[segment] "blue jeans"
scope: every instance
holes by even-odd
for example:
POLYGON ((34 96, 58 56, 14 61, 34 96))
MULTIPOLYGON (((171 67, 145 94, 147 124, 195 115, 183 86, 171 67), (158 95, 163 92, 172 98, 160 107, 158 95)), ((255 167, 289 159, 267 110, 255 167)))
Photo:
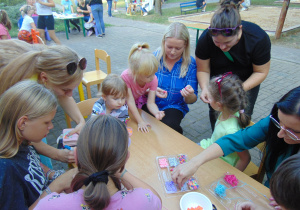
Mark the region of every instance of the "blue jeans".
POLYGON ((108 16, 111 17, 112 17, 111 9, 112 7, 112 0, 111 1, 107 1, 108 7, 108 16))
POLYGON ((104 33, 105 33, 105 27, 103 19, 103 5, 101 4, 94 4, 96 5, 91 5, 91 7, 92 13, 96 23, 96 26, 97 30, 100 35, 104 33))

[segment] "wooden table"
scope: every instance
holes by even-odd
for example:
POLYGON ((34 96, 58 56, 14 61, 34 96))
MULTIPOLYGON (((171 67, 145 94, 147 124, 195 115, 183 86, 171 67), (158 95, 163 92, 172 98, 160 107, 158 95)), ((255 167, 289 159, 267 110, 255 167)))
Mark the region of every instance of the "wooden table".
POLYGON ((69 35, 67 34, 69 34, 68 30, 69 30, 67 26, 67 20, 76 19, 80 19, 82 29, 84 37, 86 36, 84 25, 84 16, 74 16, 68 15, 70 16, 65 16, 53 17, 58 20, 62 20, 64 21, 65 31, 67 39, 69 39, 69 35))
MULTIPOLYGON (((190 159, 204 150, 198 145, 154 118, 148 114, 142 111, 142 117, 145 121, 150 123, 152 127, 149 133, 142 133, 137 131, 137 125, 135 121, 131 119, 127 125, 133 129, 133 134, 131 137, 131 144, 129 148, 130 152, 130 157, 126 165, 126 169, 150 185, 158 192, 162 199, 163 205, 163 209, 172 210, 180 209, 179 204, 180 198, 185 193, 176 194, 173 196, 166 194, 158 177, 158 171, 156 165, 156 156, 163 156, 181 154, 187 154, 189 159, 190 159)), ((269 198, 270 197, 270 193, 269 189, 220 159, 216 159, 201 166, 196 173, 197 179, 198 177, 200 187, 197 191, 206 195, 217 208, 219 210, 224 208, 220 202, 205 189, 206 186, 215 181, 227 172, 235 175, 240 180, 245 182, 253 187, 261 193, 265 195, 269 198)), ((262 195, 259 196, 266 200, 262 195)))

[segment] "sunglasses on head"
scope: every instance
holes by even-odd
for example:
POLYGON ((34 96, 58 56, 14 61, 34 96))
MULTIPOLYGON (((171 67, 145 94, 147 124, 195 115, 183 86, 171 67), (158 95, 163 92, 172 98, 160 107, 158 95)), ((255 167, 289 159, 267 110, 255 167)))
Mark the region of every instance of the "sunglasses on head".
POLYGON ((85 69, 87 65, 87 61, 86 58, 81 58, 79 62, 78 63, 78 64, 76 62, 72 62, 68 64, 67 63, 66 69, 67 67, 67 71, 69 75, 73 75, 75 72, 77 68, 78 65, 81 70, 84 70, 85 69))
POLYGON ((208 32, 209 32, 211 36, 216 36, 220 34, 224 36, 224 37, 228 37, 236 34, 236 33, 238 29, 239 25, 233 28, 211 28, 209 25, 208 32))
POLYGON ((221 83, 225 77, 229 76, 227 75, 232 75, 232 72, 228 72, 226 73, 225 73, 221 76, 216 79, 215 82, 217 83, 219 92, 221 99, 222 100, 221 84, 221 83))

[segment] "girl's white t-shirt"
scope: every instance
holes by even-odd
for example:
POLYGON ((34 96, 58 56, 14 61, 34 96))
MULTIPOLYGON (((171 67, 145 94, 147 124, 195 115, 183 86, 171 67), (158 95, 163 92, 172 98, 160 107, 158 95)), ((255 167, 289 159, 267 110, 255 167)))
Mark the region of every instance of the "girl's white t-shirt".
POLYGON ((27 15, 25 15, 23 21, 22 25, 20 29, 21 30, 19 31, 24 30, 31 32, 31 23, 34 22, 33 18, 27 15))
MULTIPOLYGON (((52 15, 52 8, 41 4, 40 3, 36 3, 37 14, 40 15, 52 15)), ((48 3, 48 0, 40 0, 46 3, 48 3)))

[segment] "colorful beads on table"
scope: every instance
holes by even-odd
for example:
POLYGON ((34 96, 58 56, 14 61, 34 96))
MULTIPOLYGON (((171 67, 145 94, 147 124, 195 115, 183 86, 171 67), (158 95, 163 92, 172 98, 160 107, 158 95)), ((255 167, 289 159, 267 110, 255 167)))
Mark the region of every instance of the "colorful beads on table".
POLYGON ((166 158, 163 158, 159 159, 159 164, 160 168, 165 168, 169 166, 168 162, 166 158))
POLYGON ((234 187, 238 185, 239 182, 235 175, 231 175, 227 174, 224 176, 224 180, 229 184, 234 187))
POLYGON ((193 177, 191 177, 188 181, 188 186, 190 190, 194 190, 199 188, 199 186, 195 178, 193 177))
POLYGON ((177 188, 174 182, 172 181, 167 181, 166 183, 165 181, 165 186, 167 191, 169 192, 167 193, 172 193, 177 192, 177 188))
POLYGON ((181 164, 185 163, 187 159, 186 155, 178 155, 178 159, 180 164, 181 164))
POLYGON ((187 191, 188 189, 188 181, 186 181, 181 188, 181 191, 187 191))
POLYGON ((203 207, 202 207, 198 205, 197 207, 193 207, 186 209, 189 210, 203 210, 203 207))
POLYGON ((218 182, 216 187, 214 191, 216 194, 222 198, 226 197, 226 191, 227 187, 223 185, 218 182))
POLYGON ((168 158, 169 163, 171 167, 175 167, 179 164, 177 159, 174 157, 170 157, 172 158, 168 158))

